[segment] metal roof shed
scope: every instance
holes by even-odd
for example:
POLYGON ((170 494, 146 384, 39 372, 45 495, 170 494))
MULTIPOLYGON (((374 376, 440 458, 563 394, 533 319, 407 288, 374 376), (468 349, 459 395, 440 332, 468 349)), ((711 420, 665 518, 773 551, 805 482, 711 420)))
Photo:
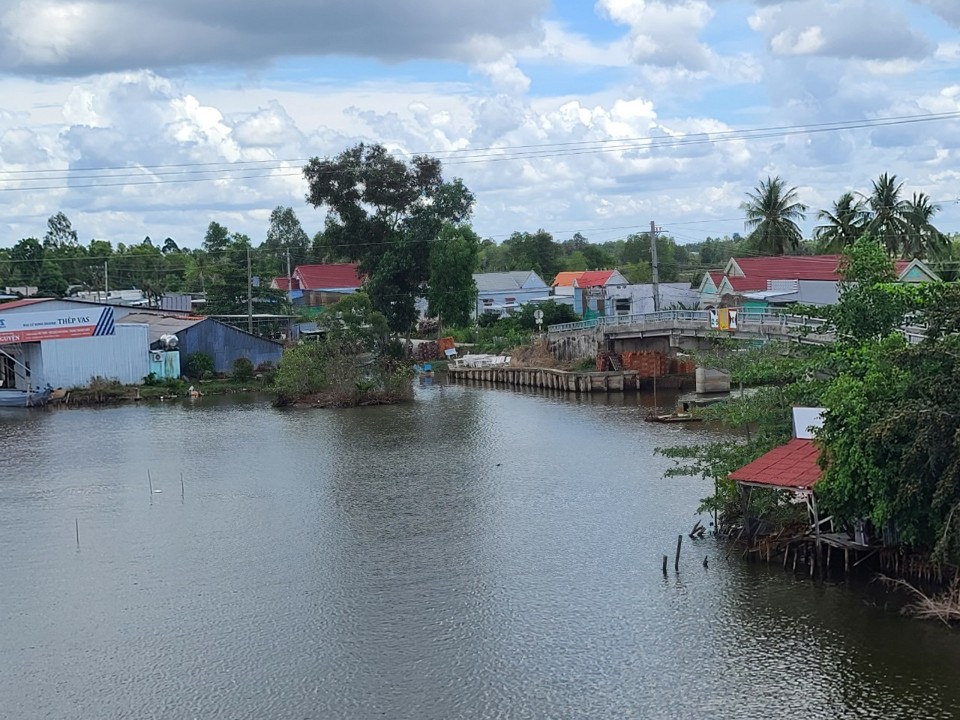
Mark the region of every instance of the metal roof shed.
POLYGON ((179 341, 179 349, 184 363, 191 354, 199 352, 209 355, 213 361, 215 373, 232 373, 234 362, 240 358, 248 358, 255 367, 265 363, 277 364, 282 357, 283 345, 275 341, 253 335, 209 317, 167 317, 150 314, 130 314, 123 321, 127 323, 142 323, 148 325, 151 348, 159 346, 159 338, 165 334, 176 335, 179 341))

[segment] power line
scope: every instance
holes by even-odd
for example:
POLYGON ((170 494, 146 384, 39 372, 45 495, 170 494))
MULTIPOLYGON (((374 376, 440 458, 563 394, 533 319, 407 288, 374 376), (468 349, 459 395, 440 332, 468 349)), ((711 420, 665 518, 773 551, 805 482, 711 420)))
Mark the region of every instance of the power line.
MULTIPOLYGON (((445 161, 446 165, 455 165, 535 159, 548 159, 609 152, 669 148, 761 139, 775 137, 874 128, 960 119, 960 112, 878 118, 868 120, 777 126, 675 136, 649 136, 492 147, 418 153, 394 152, 399 155, 429 154, 445 161)), ((301 172, 279 173, 272 171, 289 169, 291 165, 309 162, 303 158, 281 160, 235 161, 127 166, 105 166, 97 168, 16 170, 0 170, 0 176, 11 176, 5 182, 67 182, 77 179, 99 179, 110 180, 128 177, 140 177, 149 170, 155 179, 136 182, 55 185, 8 188, 0 188, 0 191, 76 189, 130 185, 150 185, 208 181, 229 177, 238 180, 296 176, 301 172), (166 177, 186 174, 205 175, 215 174, 222 177, 166 177), (250 173, 252 169, 260 174, 234 175, 232 173, 250 173), (92 175, 76 173, 113 173, 92 175), (118 175, 112 171, 129 171, 118 175), (42 177, 21 177, 30 174, 42 177)))

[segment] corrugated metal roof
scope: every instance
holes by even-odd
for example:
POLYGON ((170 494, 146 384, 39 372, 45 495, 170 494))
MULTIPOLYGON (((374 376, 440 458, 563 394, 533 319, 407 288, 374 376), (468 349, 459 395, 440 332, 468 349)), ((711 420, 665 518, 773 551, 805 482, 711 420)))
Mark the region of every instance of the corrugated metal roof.
POLYGON ((479 292, 499 292, 521 290, 531 275, 532 271, 510 271, 508 272, 501 272, 473 274, 473 278, 479 292))
POLYGON ((358 265, 350 263, 299 265, 295 269, 294 273, 301 289, 307 290, 352 289, 360 288, 363 283, 358 271, 358 265))
POLYGON ((169 334, 175 334, 208 319, 204 317, 174 317, 143 313, 130 313, 123 318, 122 322, 126 324, 145 324, 149 326, 149 339, 150 345, 159 340, 162 335, 169 334))
POLYGON ((822 476, 822 471, 818 463, 819 451, 812 440, 793 438, 787 443, 770 451, 759 458, 728 475, 732 480, 776 487, 796 489, 810 489, 822 476))
POLYGON ((54 298, 27 298, 1 304, 0 305, 0 312, 20 307, 22 307, 40 303, 47 302, 54 298))
POLYGON ((557 274, 552 284, 552 287, 572 287, 575 280, 581 277, 585 271, 565 271, 557 274))
POLYGON ((613 270, 596 270, 594 271, 584 271, 576 280, 577 286, 581 288, 597 287, 606 285, 615 271, 613 270))

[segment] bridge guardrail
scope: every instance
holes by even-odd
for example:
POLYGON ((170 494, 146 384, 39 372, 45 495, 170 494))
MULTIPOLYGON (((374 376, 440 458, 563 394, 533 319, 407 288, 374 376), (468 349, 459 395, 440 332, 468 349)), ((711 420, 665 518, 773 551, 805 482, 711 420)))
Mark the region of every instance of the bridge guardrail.
MULTIPOLYGON (((673 310, 648 313, 601 317, 584 321, 551 325, 548 329, 549 334, 601 327, 634 326, 650 323, 675 322, 694 322, 703 323, 709 328, 709 311, 673 310)), ((739 308, 730 308, 738 311, 737 320, 739 325, 778 326, 782 328, 815 330, 827 323, 825 319, 799 315, 786 314, 739 308)), ((909 344, 921 343, 925 337, 925 328, 917 325, 906 325, 899 329, 909 344)), ((824 337, 830 337, 833 333, 824 333, 824 337)))
MULTIPOLYGON (((657 322, 701 322, 709 325, 709 310, 672 310, 647 313, 611 316, 605 316, 583 321, 551 325, 547 328, 549 333, 555 333, 589 329, 599 327, 610 327, 640 325, 657 322)), ((791 327, 816 327, 825 323, 823 319, 792 315, 769 313, 764 311, 739 308, 732 308, 738 311, 737 320, 741 324, 781 325, 791 327)))

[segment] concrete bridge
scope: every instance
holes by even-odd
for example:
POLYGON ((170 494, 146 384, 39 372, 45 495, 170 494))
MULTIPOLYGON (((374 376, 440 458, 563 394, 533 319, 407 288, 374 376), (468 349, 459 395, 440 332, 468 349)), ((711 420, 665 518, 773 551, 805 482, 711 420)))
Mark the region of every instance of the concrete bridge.
MULTIPOLYGON (((710 341, 722 337, 754 342, 787 341, 814 344, 828 344, 834 341, 834 334, 823 329, 825 320, 818 318, 738 308, 731 308, 735 313, 735 322, 727 329, 712 328, 710 311, 677 310, 599 318, 578 322, 553 325, 548 327, 548 343, 555 357, 562 360, 573 360, 595 357, 598 350, 621 352, 634 351, 656 351, 665 353, 671 350, 692 351, 706 347, 710 341)), ((902 330, 910 343, 922 340, 922 330, 917 327, 902 330)))

